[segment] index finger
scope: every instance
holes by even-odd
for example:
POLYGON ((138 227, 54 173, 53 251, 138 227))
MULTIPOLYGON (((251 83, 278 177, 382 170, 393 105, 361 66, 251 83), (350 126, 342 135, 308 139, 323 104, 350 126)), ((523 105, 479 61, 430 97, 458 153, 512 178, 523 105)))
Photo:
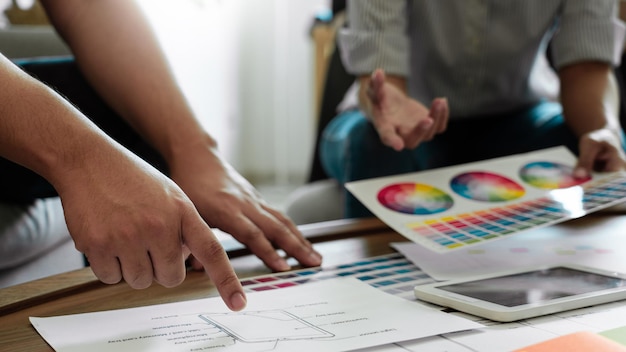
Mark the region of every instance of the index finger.
POLYGON ((285 217, 278 211, 266 205, 262 205, 261 211, 249 211, 247 215, 252 222, 257 225, 269 240, 304 265, 309 267, 321 265, 321 255, 314 250, 312 244, 308 241, 291 221, 285 217))
POLYGON ((389 123, 384 123, 382 124, 375 124, 376 129, 379 135, 380 139, 383 144, 392 148, 397 151, 402 150, 405 146, 404 140, 402 138, 397 132, 393 125, 389 123))
POLYGON ((223 248, 210 229, 201 219, 199 214, 195 213, 187 216, 182 222, 182 230, 184 242, 191 252, 196 260, 203 264, 206 272, 212 281, 216 286, 220 295, 230 310, 237 311, 242 310, 246 305, 246 298, 240 282, 235 273, 223 248))

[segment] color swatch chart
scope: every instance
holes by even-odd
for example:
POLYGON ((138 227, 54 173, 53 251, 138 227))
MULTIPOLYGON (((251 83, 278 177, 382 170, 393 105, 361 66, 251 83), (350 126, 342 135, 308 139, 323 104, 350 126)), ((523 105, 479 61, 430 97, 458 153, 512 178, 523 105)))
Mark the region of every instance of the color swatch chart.
POLYGON ((338 277, 354 277, 388 293, 410 299, 414 299, 413 289, 416 285, 429 283, 435 281, 400 254, 394 252, 393 254, 368 258, 357 262, 324 268, 320 267, 298 270, 282 273, 276 273, 244 279, 241 282, 245 290, 249 292, 277 289, 338 277))
POLYGON ((626 197, 626 173, 608 173, 582 179, 572 177, 575 157, 564 148, 560 147, 536 152, 417 173, 367 180, 350 183, 346 187, 377 216, 405 237, 434 251, 442 253, 502 238, 523 231, 558 223, 585 215, 625 201, 626 197))

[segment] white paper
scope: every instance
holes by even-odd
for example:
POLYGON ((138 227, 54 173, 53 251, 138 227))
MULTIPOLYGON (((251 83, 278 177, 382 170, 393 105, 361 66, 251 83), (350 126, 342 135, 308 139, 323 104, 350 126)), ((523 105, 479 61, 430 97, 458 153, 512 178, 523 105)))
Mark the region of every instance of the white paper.
MULTIPOLYGON (((495 323, 482 329, 448 334, 394 344, 394 346, 401 347, 400 351, 415 352, 439 352, 443 351, 452 352, 494 352, 511 351, 571 333, 582 331, 600 332, 623 326, 626 313, 626 302, 622 301, 586 308, 568 311, 551 315, 509 323, 495 323)), ((388 350, 373 348, 367 352, 382 352, 388 350)), ((484 321, 486 325, 490 322, 484 321)))
POLYGON ((592 307, 573 310, 545 316, 508 323, 502 323, 492 322, 460 313, 453 313, 462 316, 467 316, 473 319, 479 320, 485 324, 484 328, 429 337, 382 346, 358 350, 358 352, 481 352, 496 352, 511 351, 568 334, 581 331, 589 331, 599 333, 623 326, 626 313, 626 302, 621 301, 592 307))
POLYGON ((229 312, 219 297, 135 308, 43 318, 31 317, 31 322, 42 337, 58 352, 81 351, 99 352, 150 351, 299 351, 343 351, 386 344, 455 331, 481 328, 481 324, 441 312, 418 303, 388 294, 352 278, 340 278, 288 288, 248 294, 248 307, 242 312, 229 312))
POLYGON ((433 278, 440 281, 465 278, 475 275, 489 274, 495 271, 518 269, 538 265, 578 264, 605 270, 626 273, 626 251, 624 229, 610 223, 614 221, 621 222, 617 217, 604 219, 597 226, 569 226, 563 225, 544 228, 510 237, 503 240, 444 254, 435 253, 411 242, 393 243, 391 245, 422 270, 433 278))
POLYGON ((403 236, 435 252, 446 253, 507 238, 515 234, 565 221, 624 202, 626 198, 626 173, 595 174, 592 179, 578 185, 572 177, 572 171, 577 158, 564 147, 557 147, 534 152, 426 171, 352 182, 345 187, 375 215, 403 236))

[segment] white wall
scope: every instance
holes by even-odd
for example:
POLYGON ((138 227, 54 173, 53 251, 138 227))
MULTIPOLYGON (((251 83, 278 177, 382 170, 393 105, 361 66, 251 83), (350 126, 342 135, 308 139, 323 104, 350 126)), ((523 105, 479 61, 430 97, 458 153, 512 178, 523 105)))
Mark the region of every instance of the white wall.
POLYGON ((253 179, 281 183, 302 183, 309 170, 315 133, 315 122, 313 101, 314 63, 313 43, 308 33, 315 13, 329 5, 327 0, 139 0, 156 30, 180 83, 203 124, 217 139, 226 158, 245 176, 253 179))

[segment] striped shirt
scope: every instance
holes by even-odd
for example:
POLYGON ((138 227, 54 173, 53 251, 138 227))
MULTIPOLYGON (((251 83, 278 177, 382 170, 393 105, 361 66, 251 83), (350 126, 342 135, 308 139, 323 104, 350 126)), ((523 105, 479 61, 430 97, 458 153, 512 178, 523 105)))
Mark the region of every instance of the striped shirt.
POLYGON ((584 61, 598 61, 619 65, 624 39, 624 25, 617 17, 617 1, 611 0, 349 0, 347 24, 339 33, 339 44, 343 61, 348 71, 356 75, 367 75, 377 68, 383 68, 387 73, 406 77, 409 95, 427 105, 436 97, 448 97, 452 118, 502 113, 531 105, 546 99, 557 99, 559 86, 558 78, 545 56, 549 45, 553 65, 557 70, 569 64, 584 61))

